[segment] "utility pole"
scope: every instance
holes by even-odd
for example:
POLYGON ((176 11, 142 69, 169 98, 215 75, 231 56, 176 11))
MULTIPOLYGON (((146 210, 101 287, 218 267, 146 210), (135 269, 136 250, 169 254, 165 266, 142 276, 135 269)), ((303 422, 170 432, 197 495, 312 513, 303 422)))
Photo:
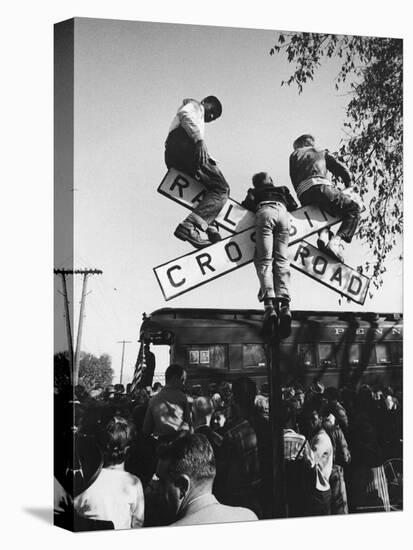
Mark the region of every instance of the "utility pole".
POLYGON ((84 314, 87 283, 87 276, 93 274, 102 274, 102 271, 97 269, 78 269, 74 270, 68 269, 55 269, 54 273, 62 276, 66 316, 66 324, 68 340, 69 355, 71 378, 73 386, 78 385, 80 356, 84 314), (79 274, 83 275, 82 295, 80 305, 79 322, 76 343, 76 349, 74 352, 70 318, 69 303, 68 299, 66 281, 66 275, 75 275, 79 274))
POLYGON ((122 384, 123 370, 124 362, 124 358, 125 344, 130 343, 132 343, 132 341, 127 341, 124 340, 116 342, 118 343, 122 343, 122 352, 121 365, 120 378, 120 382, 118 383, 122 384))
POLYGON ((66 328, 68 344, 69 358, 69 364, 70 374, 72 385, 73 383, 73 370, 74 362, 73 345, 72 336, 70 315, 69 306, 69 300, 67 290, 66 276, 67 272, 64 270, 54 270, 54 273, 61 275, 62 281, 63 293, 65 310, 66 328))

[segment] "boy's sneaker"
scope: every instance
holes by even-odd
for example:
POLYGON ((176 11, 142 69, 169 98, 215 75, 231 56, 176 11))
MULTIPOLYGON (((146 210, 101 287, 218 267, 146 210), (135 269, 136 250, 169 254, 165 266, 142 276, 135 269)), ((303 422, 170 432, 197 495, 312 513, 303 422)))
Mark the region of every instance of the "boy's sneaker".
POLYGON ((263 319, 263 324, 266 325, 270 323, 272 321, 276 321, 277 317, 276 309, 272 306, 270 306, 265 308, 263 319))
POLYGON ((279 336, 281 339, 288 338, 291 333, 291 325, 292 317, 288 302, 283 302, 279 301, 278 304, 279 328, 279 336))
POLYGON ((333 234, 330 230, 326 229, 322 229, 318 234, 317 244, 317 248, 321 251, 326 252, 326 249, 327 245, 334 235, 333 234))
POLYGON ((206 231, 208 238, 212 244, 220 241, 222 240, 222 237, 218 231, 214 226, 209 226, 206 231))
POLYGON ((174 235, 181 240, 191 243, 194 247, 199 248, 203 248, 208 246, 212 244, 210 240, 203 239, 198 229, 192 225, 185 223, 180 223, 175 230, 174 235))
POLYGON ((344 248, 343 244, 341 242, 341 238, 336 236, 334 236, 329 242, 325 248, 325 252, 332 257, 342 263, 344 263, 344 258, 343 254, 344 248))

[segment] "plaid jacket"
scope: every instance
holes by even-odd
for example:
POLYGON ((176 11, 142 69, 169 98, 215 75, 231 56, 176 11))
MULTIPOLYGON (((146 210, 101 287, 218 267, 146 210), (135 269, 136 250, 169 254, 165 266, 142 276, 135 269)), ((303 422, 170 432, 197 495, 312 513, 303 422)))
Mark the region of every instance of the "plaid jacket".
POLYGON ((220 494, 228 496, 232 496, 255 490, 258 486, 260 482, 260 469, 257 436, 255 431, 252 426, 247 420, 240 418, 234 418, 229 424, 224 434, 221 448, 223 463, 222 470, 217 473, 217 486, 220 494))

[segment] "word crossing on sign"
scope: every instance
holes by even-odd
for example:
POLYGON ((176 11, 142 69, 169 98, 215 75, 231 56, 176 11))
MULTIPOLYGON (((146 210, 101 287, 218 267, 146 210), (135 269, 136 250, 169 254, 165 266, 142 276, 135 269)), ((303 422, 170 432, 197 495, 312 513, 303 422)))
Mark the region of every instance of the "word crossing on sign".
POLYGON ((176 259, 154 268, 155 274, 164 296, 165 300, 169 300, 226 274, 252 261, 255 249, 254 237, 256 228, 252 227, 200 250, 196 250, 176 259))
MULTIPOLYGON (((154 268, 154 272, 166 301, 171 299, 231 272, 253 261, 255 249, 255 228, 250 228, 201 250, 196 250, 176 259, 154 268)), ((369 284, 369 279, 351 268, 338 262, 303 240, 299 236, 290 240, 290 258, 291 266, 337 292, 360 304, 364 304, 369 284)))

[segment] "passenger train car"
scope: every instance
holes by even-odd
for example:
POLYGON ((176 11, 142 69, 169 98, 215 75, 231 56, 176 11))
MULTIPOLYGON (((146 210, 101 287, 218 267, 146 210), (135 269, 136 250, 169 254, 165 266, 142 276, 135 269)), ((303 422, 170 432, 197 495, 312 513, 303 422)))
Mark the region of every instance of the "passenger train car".
MULTIPOLYGON (((315 378, 326 386, 340 387, 346 385, 356 388, 364 383, 402 388, 403 338, 403 314, 358 313, 321 311, 294 311, 291 335, 280 343, 280 361, 281 381, 283 385, 300 384, 307 388, 315 378)), ((155 345, 166 344, 170 345, 170 361, 182 364, 188 371, 188 385, 200 385, 205 389, 211 382, 230 381, 240 376, 251 376, 259 387, 268 380, 268 347, 262 329, 263 310, 222 309, 186 309, 162 308, 144 317, 140 334, 141 341, 149 342, 155 345)))

